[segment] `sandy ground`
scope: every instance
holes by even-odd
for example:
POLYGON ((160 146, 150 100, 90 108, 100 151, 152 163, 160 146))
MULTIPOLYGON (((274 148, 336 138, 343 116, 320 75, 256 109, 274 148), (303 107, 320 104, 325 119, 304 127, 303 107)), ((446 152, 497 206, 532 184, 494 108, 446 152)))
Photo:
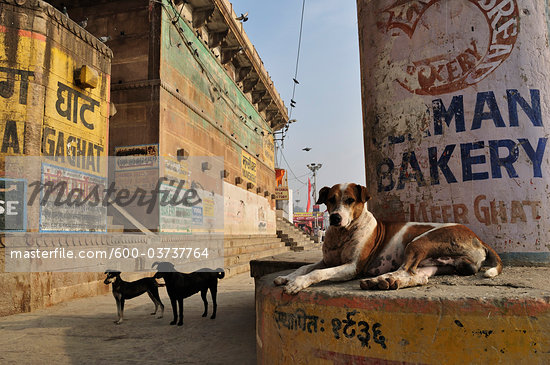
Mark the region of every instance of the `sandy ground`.
POLYGON ((165 288, 160 288, 160 295, 165 307, 164 318, 160 319, 150 315, 155 307, 148 296, 144 295, 126 302, 124 321, 120 326, 112 322, 117 318, 115 301, 111 294, 90 298, 76 300, 38 311, 4 317, 0 317, 0 364, 7 364, 208 364, 256 364, 255 336, 254 280, 247 273, 219 281, 217 318, 211 321, 211 301, 209 293, 209 317, 202 318, 203 306, 199 293, 184 301, 184 325, 180 327, 168 325, 172 318, 171 306, 165 288))

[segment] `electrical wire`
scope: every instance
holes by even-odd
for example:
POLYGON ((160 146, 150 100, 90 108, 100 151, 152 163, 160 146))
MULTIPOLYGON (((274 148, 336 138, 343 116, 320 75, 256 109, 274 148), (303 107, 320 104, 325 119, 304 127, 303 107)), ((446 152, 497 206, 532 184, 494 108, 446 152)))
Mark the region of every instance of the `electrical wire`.
MULTIPOLYGON (((295 72, 293 80, 293 87, 291 101, 290 105, 289 120, 292 118, 292 114, 295 107, 294 103, 295 103, 294 99, 296 91, 296 86, 298 83, 297 79, 298 77, 299 60, 300 56, 301 44, 302 39, 303 27, 305 8, 305 0, 302 0, 302 9, 301 14, 300 27, 298 41, 298 46, 296 60, 295 68, 295 72)), ((284 140, 289 127, 288 123, 284 129, 280 131, 281 135, 282 148, 284 146, 284 140)))
POLYGON ((301 176, 289 179, 290 180, 297 180, 298 178, 302 178, 309 175, 309 173, 305 173, 307 174, 301 175, 301 176))
POLYGON ((306 183, 300 180, 293 171, 290 165, 286 159, 286 158, 282 152, 282 148, 280 151, 283 158, 289 170, 297 181, 302 184, 306 184, 306 183))
MULTIPOLYGON (((302 36, 305 7, 305 0, 303 0, 302 7, 301 15, 300 28, 298 41, 298 45, 296 61, 295 72, 293 81, 293 90, 291 100, 292 101, 294 100, 296 88, 297 83, 294 80, 298 80, 298 70, 300 53, 302 36)), ((291 118, 293 109, 294 109, 293 103, 291 103, 291 106, 289 115, 289 119, 291 118)))

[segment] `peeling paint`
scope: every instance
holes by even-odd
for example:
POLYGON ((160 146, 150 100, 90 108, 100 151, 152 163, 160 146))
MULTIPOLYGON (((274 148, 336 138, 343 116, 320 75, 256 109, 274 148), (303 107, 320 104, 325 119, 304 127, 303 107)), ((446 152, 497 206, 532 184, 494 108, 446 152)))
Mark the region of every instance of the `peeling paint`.
POLYGON ((550 242, 550 216, 545 208, 548 204, 549 151, 546 147, 550 130, 544 122, 550 115, 550 75, 543 71, 550 69, 550 50, 548 46, 550 23, 547 3, 520 3, 515 0, 500 0, 488 2, 473 0, 368 1, 358 0, 358 13, 364 117, 365 153, 368 189, 373 192, 369 207, 379 218, 447 222, 461 220, 511 262, 539 254, 538 263, 550 261, 550 250, 540 242, 550 242), (506 239, 495 240, 497 235, 506 239))
POLYGON ((258 347, 258 362, 264 364, 299 363, 320 363, 322 358, 336 364, 399 363, 445 364, 496 363, 546 363, 550 361, 550 338, 547 330, 550 323, 550 305, 547 299, 537 298, 512 298, 509 291, 496 297, 484 298, 478 295, 466 299, 459 296, 452 298, 440 291, 432 296, 421 289, 415 294, 396 295, 381 293, 366 294, 341 284, 331 284, 315 286, 294 296, 283 294, 282 289, 271 284, 272 276, 261 278, 256 287, 257 338, 263 346, 258 347))

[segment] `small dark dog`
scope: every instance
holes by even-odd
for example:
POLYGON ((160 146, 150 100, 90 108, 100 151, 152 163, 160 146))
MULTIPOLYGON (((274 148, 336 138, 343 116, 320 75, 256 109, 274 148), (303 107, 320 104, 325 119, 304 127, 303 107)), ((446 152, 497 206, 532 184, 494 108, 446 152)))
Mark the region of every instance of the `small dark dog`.
POLYGON ((121 271, 108 270, 104 273, 107 274, 104 284, 108 285, 112 282, 112 292, 117 304, 118 320, 113 323, 119 324, 123 321, 124 301, 139 296, 146 292, 149 296, 155 305, 155 311, 150 315, 155 315, 159 306, 160 306, 161 312, 157 318, 163 318, 164 306, 159 298, 158 287, 163 285, 157 283, 154 277, 143 278, 132 282, 126 282, 120 278, 121 271))
POLYGON ((164 278, 167 290, 172 306, 174 318, 170 325, 183 325, 183 299, 191 296, 200 291, 204 306, 204 312, 202 317, 207 317, 208 303, 206 297, 208 289, 210 289, 213 305, 213 311, 211 319, 216 319, 217 304, 216 300, 218 279, 224 278, 225 274, 221 268, 216 271, 198 271, 190 273, 181 273, 176 271, 174 265, 168 262, 156 262, 152 264, 153 269, 156 265, 158 271, 153 278, 164 278), (178 302, 179 308, 179 321, 177 313, 176 302, 178 302))

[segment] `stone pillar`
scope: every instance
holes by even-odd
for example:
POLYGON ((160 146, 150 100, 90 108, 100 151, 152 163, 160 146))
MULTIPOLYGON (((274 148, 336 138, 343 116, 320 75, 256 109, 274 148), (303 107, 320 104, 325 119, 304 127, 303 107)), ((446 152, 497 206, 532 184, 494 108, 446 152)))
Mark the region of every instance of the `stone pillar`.
POLYGON ((381 219, 464 223, 499 252, 506 262, 546 264, 550 263, 550 217, 547 211, 550 180, 547 141, 549 132, 550 78, 550 55, 548 43, 548 4, 542 1, 492 0, 423 0, 409 1, 387 0, 357 0, 361 62, 362 92, 367 183, 372 195, 369 207, 381 219))

